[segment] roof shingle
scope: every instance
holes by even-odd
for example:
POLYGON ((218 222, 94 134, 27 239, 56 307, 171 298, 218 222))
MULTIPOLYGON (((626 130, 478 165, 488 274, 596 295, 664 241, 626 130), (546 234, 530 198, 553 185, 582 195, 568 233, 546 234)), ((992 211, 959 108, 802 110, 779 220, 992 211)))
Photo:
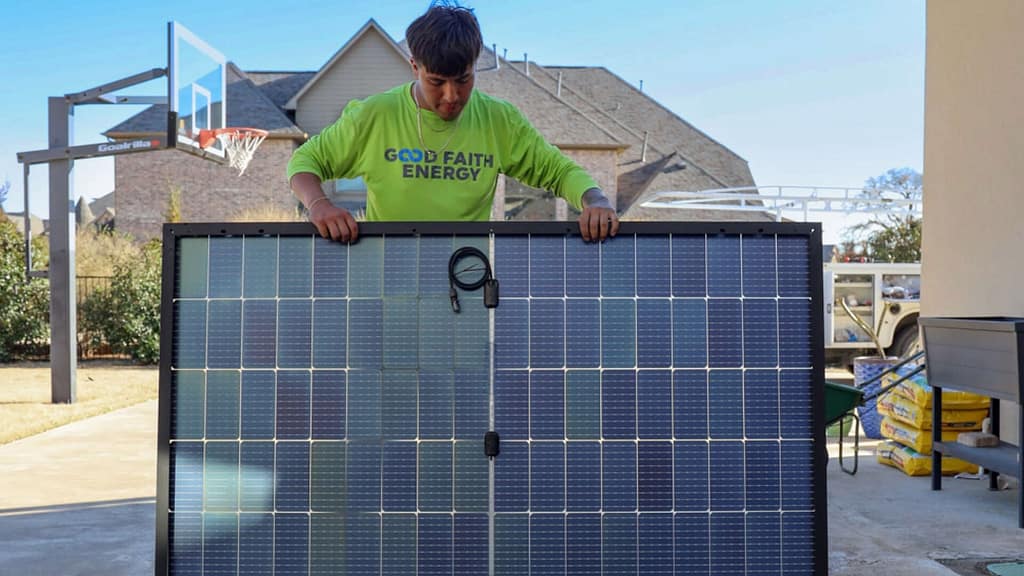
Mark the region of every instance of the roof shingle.
POLYGON ((258 71, 249 71, 245 73, 256 87, 272 102, 278 107, 283 109, 285 105, 316 73, 308 71, 304 72, 258 71))
POLYGON ((718 183, 714 187, 737 187, 754 185, 748 163, 740 156, 684 120, 616 75, 602 67, 548 66, 550 72, 563 72, 563 87, 567 84, 593 102, 598 107, 623 123, 637 130, 649 132, 653 143, 657 148, 677 152, 697 168, 704 171, 718 183))
POLYGON ((518 108, 551 144, 578 148, 591 147, 625 148, 625 144, 609 131, 589 118, 577 109, 560 100, 521 72, 509 66, 478 69, 475 86, 490 95, 506 100, 518 108))
MULTIPOLYGON (((306 134, 288 118, 284 113, 245 73, 229 62, 227 68, 227 116, 226 121, 228 126, 261 128, 268 131, 273 136, 281 137, 304 138, 306 134)), ((131 117, 108 130, 103 134, 113 138, 127 137, 142 134, 162 134, 166 130, 168 105, 154 105, 131 117)))

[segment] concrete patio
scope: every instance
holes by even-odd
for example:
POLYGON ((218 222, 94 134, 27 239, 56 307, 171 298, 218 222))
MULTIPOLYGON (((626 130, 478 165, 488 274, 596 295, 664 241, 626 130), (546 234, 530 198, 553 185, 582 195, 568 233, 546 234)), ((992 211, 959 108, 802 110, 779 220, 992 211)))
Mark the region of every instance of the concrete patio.
MULTIPOLYGON (((155 537, 156 444, 157 402, 152 400, 0 447, 0 574, 26 576, 131 576, 152 574, 155 537)), ((946 479, 942 492, 931 492, 928 477, 911 478, 875 462, 872 442, 864 442, 856 477, 841 472, 834 457, 828 467, 830 566, 832 575, 943 576, 986 573, 973 568, 990 560, 1024 557, 1024 531, 1016 528, 1016 488, 996 493, 987 491, 987 480, 946 479), (960 560, 947 566, 939 561, 960 560)))

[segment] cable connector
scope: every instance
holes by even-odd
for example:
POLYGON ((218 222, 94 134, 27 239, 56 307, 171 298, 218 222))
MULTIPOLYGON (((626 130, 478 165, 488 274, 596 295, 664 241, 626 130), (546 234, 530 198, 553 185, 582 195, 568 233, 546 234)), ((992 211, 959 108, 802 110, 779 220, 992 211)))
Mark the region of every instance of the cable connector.
POLYGON ((456 313, 460 312, 457 289, 467 291, 476 290, 483 287, 483 297, 485 308, 497 308, 499 300, 499 288, 497 279, 493 277, 488 257, 480 249, 470 246, 463 246, 454 252, 451 256, 448 263, 449 293, 452 309, 456 313), (479 263, 456 272, 456 265, 461 259, 467 257, 479 259, 479 263), (459 274, 465 274, 470 272, 480 272, 479 278, 469 282, 464 281, 459 278, 459 274))
POLYGON ((486 456, 493 460, 500 452, 500 437, 496 431, 489 431, 485 433, 484 440, 484 451, 486 456))
POLYGON ((485 308, 496 308, 499 303, 499 284, 497 280, 489 277, 485 282, 483 287, 484 301, 485 308))
POLYGON ((452 309, 454 313, 460 313, 461 309, 458 299, 457 291, 453 285, 450 289, 449 293, 451 304, 452 309))

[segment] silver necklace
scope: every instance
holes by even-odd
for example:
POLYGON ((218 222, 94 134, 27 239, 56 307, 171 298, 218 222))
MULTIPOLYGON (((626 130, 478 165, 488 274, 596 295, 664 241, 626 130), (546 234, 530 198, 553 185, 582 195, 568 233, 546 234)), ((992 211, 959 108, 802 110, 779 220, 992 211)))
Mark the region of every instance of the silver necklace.
MULTIPOLYGON (((415 83, 412 89, 413 91, 414 101, 416 105, 417 121, 417 130, 420 143, 425 152, 428 149, 425 143, 422 132, 422 126, 421 111, 416 90, 416 86, 415 83)), ((459 123, 461 119, 461 114, 457 118, 454 126, 445 143, 436 153, 439 154, 445 151, 452 140, 459 126, 459 123)))

